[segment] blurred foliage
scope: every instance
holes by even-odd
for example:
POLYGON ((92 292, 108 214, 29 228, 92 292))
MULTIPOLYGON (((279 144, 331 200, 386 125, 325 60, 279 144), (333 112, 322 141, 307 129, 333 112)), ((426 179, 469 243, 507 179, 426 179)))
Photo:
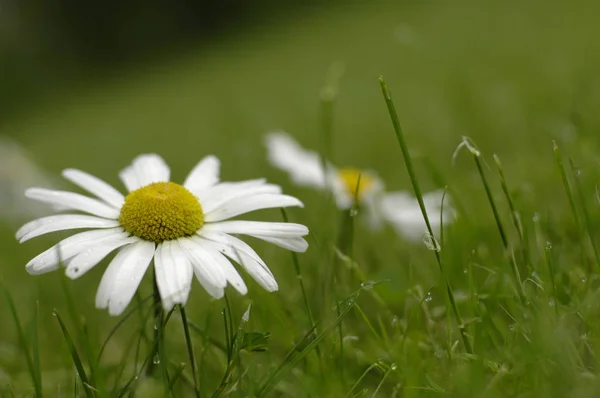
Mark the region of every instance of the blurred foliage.
POLYGON ((100 76, 113 68, 134 67, 136 63, 169 56, 180 53, 191 46, 208 46, 216 40, 234 34, 243 34, 244 30, 282 15, 292 15, 319 4, 319 0, 307 0, 285 3, 269 0, 250 2, 235 0, 216 1, 212 0, 144 2, 139 0, 127 1, 91 1, 61 0, 50 2, 39 0, 28 1, 4 0, 0 6, 0 93, 1 115, 26 102, 33 97, 41 95, 57 84, 66 84, 76 75, 93 75, 100 76))

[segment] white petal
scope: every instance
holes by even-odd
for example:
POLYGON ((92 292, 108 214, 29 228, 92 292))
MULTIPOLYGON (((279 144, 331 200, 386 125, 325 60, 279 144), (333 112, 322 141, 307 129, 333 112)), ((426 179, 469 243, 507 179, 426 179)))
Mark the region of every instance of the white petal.
POLYGON ((49 233, 57 231, 84 228, 114 228, 120 225, 117 220, 111 220, 87 215, 67 214, 62 215, 55 215, 41 218, 30 222, 22 226, 16 233, 16 238, 22 243, 32 238, 49 233))
MULTIPOLYGON (((413 196, 405 192, 391 192, 383 195, 380 203, 382 216, 389 222, 399 235, 408 240, 415 241, 420 241, 428 231, 420 208, 417 199, 413 196)), ((441 206, 441 201, 442 195, 439 190, 424 195, 424 201, 427 212, 434 234, 438 234, 440 226, 441 206)), ((453 209, 448 205, 444 204, 444 220, 452 221, 453 215, 453 209)))
POLYGON ((62 174, 65 178, 84 189, 118 209, 120 209, 124 202, 124 196, 110 185, 96 177, 82 171, 74 169, 67 169, 62 172, 62 174))
POLYGON ((207 223, 201 228, 207 232, 223 232, 233 234, 257 235, 286 238, 290 237, 303 236, 307 235, 309 231, 307 227, 301 224, 282 222, 267 222, 249 221, 235 220, 233 221, 224 221, 213 223, 207 223))
POLYGON ((176 304, 180 304, 184 305, 187 301, 190 292, 193 273, 192 266, 186 254, 177 241, 165 241, 157 246, 155 256, 155 270, 157 283, 164 309, 170 311, 176 304))
POLYGON ((98 200, 81 195, 77 193, 39 188, 30 188, 25 191, 25 196, 39 201, 89 213, 97 216, 112 219, 118 219, 120 213, 118 209, 98 200))
POLYGON ((280 194, 282 191, 278 185, 268 184, 265 179, 258 179, 249 181, 233 182, 226 182, 194 192, 198 197, 205 213, 211 211, 222 204, 235 198, 246 197, 261 194, 280 194))
POLYGON ((302 202, 296 198, 288 195, 272 194, 261 194, 248 197, 237 197, 222 204, 213 210, 205 213, 205 222, 216 222, 249 212, 261 209, 287 207, 294 206, 303 207, 302 202))
POLYGON ((184 183, 184 187, 193 192, 201 190, 219 183, 219 174, 220 162, 214 155, 210 155, 203 158, 192 170, 189 174, 184 183))
POLYGON ((124 184, 127 190, 131 192, 143 186, 141 184, 138 180, 137 174, 132 166, 128 166, 119 172, 119 176, 124 184))
POLYGON ((205 224, 202 228, 202 233, 211 232, 222 232, 232 234, 243 234, 267 241, 283 248, 297 252, 305 252, 308 247, 308 243, 300 237, 308 234, 308 228, 304 225, 292 223, 260 222, 251 221, 224 221, 215 223, 205 224))
POLYGON ((60 263, 65 261, 83 251, 98 244, 98 242, 109 238, 114 239, 128 235, 120 228, 107 229, 87 231, 76 234, 65 239, 40 254, 28 262, 26 266, 27 272, 31 274, 42 274, 57 269, 60 263))
POLYGON ((224 273, 228 283, 230 283, 239 293, 243 295, 247 294, 247 288, 242 278, 238 272, 228 259, 228 258, 223 255, 212 246, 204 244, 204 240, 196 239, 206 251, 213 259, 224 273))
POLYGON ((266 241, 275 245, 291 251, 298 252, 304 252, 308 249, 309 245, 304 239, 300 237, 292 238, 278 238, 265 236, 255 235, 250 235, 256 238, 266 241))
POLYGON ((100 242, 95 243, 92 247, 89 247, 79 253, 69 261, 66 271, 67 276, 72 279, 76 279, 88 272, 92 268, 99 263, 112 252, 120 247, 137 242, 140 239, 136 237, 127 237, 127 233, 122 236, 111 239, 106 239, 100 242))
POLYGON ((187 253, 193 267, 194 274, 207 293, 213 297, 219 299, 223 297, 225 288, 227 283, 227 279, 223 270, 219 265, 201 245, 197 243, 192 239, 188 238, 181 238, 179 241, 182 247, 187 253))
POLYGON ((244 242, 232 236, 221 233, 203 233, 198 239, 204 240, 204 244, 208 244, 223 254, 242 265, 251 276, 267 291, 274 291, 278 290, 278 286, 276 280, 267 266, 254 250, 244 242))
POLYGON ((96 297, 96 308, 108 308, 109 314, 115 316, 121 314, 130 302, 142 279, 154 255, 155 247, 155 243, 141 240, 121 249, 109 265, 102 278, 96 297))
POLYGON ((293 182, 298 185, 320 188, 325 188, 326 182, 322 159, 316 152, 306 150, 287 134, 282 132, 267 133, 265 140, 268 152, 268 158, 270 163, 288 173, 293 182))
POLYGON ((155 182, 168 182, 170 177, 170 170, 168 166, 162 158, 155 154, 145 154, 137 157, 133 160, 132 164, 121 171, 120 176, 125 185, 129 191, 132 191, 155 182))

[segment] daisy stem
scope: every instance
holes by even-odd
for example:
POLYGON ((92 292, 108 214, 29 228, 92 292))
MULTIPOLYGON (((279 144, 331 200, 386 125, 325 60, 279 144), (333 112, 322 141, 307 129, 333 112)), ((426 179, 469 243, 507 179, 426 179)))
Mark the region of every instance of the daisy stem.
POLYGON ((199 398, 200 394, 198 383, 197 369, 195 357, 192 343, 189 331, 189 327, 186 314, 184 307, 180 305, 180 312, 186 341, 191 368, 193 379, 195 396, 199 398))
MULTIPOLYGON (((421 190, 415 173, 411 158, 397 114, 396 110, 386 83, 382 76, 379 80, 382 91, 401 150, 406 168, 416 197, 424 219, 429 235, 433 238, 434 236, 424 203, 421 190)), ((458 309, 454 295, 444 268, 440 254, 438 250, 433 250, 436 260, 446 287, 447 294, 456 320, 465 349, 468 353, 472 354, 473 350, 463 321, 458 309)))
POLYGON ((164 326, 163 324, 164 314, 163 308, 161 302, 161 298, 156 279, 156 274, 154 271, 153 276, 153 295, 154 321, 153 329, 154 331, 154 338, 151 350, 150 361, 146 370, 146 374, 149 376, 153 375, 155 366, 155 362, 154 358, 159 355, 160 350, 161 330, 164 326))

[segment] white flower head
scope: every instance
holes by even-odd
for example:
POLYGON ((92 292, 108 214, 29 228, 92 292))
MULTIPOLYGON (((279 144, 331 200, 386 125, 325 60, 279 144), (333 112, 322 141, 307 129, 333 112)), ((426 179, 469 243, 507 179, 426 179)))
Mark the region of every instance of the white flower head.
POLYGON ((288 173, 292 181, 297 185, 311 187, 324 191, 331 191, 337 205, 341 209, 351 209, 356 197, 366 211, 369 224, 375 227, 380 223, 379 212, 377 208, 378 197, 384 192, 384 184, 374 171, 366 170, 361 170, 354 168, 339 168, 322 159, 316 152, 305 149, 286 133, 282 132, 273 132, 266 135, 266 144, 270 163, 288 173))
MULTIPOLYGON (((418 202, 414 196, 406 192, 385 192, 385 185, 374 172, 367 170, 363 171, 353 168, 338 168, 328 162, 324 162, 317 153, 303 148, 294 139, 284 132, 274 132, 266 134, 266 144, 270 163, 288 173, 295 184, 331 191, 340 210, 351 208, 356 195, 364 211, 367 223, 371 228, 379 228, 385 221, 391 225, 399 235, 408 240, 415 241, 422 240, 427 230, 418 202)), ((424 201, 434 233, 438 233, 440 228, 441 204, 443 192, 439 190, 424 194, 424 201)), ((444 203, 443 218, 445 224, 454 220, 454 213, 447 197, 444 203)))
MULTIPOLYGON (((398 234, 408 240, 415 241, 426 239, 433 239, 429 235, 420 207, 416 198, 411 194, 407 192, 398 191, 386 193, 381 197, 380 206, 382 215, 390 224, 398 234)), ((439 238, 439 236, 442 220, 445 226, 455 219, 455 213, 449 201, 448 196, 444 197, 443 210, 442 207, 442 200, 444 196, 444 190, 436 190, 423 195, 423 200, 435 238, 439 238)))
POLYGON ((119 174, 129 193, 127 197, 98 178, 79 170, 65 169, 62 176, 97 197, 93 198, 75 193, 30 187, 25 193, 27 197, 43 202, 59 205, 88 214, 59 214, 28 222, 15 235, 20 242, 55 231, 78 229, 91 229, 71 236, 32 259, 25 267, 30 274, 41 274, 57 269, 63 261, 66 265, 66 275, 73 279, 80 277, 114 251, 118 251, 103 275, 96 297, 96 307, 107 308, 111 315, 120 315, 130 302, 153 258, 157 285, 166 311, 187 302, 194 274, 207 293, 215 298, 223 297, 225 288, 229 283, 241 294, 247 294, 247 287, 230 260, 240 264, 266 291, 276 291, 279 286, 266 264, 252 248, 232 234, 248 235, 296 252, 305 252, 309 244, 302 238, 309 230, 301 224, 231 220, 227 219, 256 210, 303 205, 298 199, 282 194, 280 187, 261 179, 238 182, 219 182, 219 159, 208 155, 195 166, 182 185, 170 182, 170 169, 159 155, 150 154, 139 156, 119 174))

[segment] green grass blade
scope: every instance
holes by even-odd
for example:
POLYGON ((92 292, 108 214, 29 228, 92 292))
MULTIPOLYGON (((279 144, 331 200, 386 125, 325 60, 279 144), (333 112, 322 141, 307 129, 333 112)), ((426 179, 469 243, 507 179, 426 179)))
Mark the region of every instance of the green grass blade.
MULTIPOLYGON (((256 397, 264 397, 272 390, 285 374, 290 369, 304 358, 324 339, 337 329, 338 324, 345 318, 354 306, 359 296, 366 288, 361 287, 351 295, 341 302, 341 311, 334 321, 326 327, 322 329, 320 333, 313 337, 313 330, 308 331, 301 340, 297 342, 294 346, 288 353, 282 362, 265 380, 258 389, 256 397), (300 351, 297 348, 302 347, 300 351)), ((375 282, 367 288, 370 288, 379 282, 375 282)))
POLYGON ((38 326, 39 314, 39 301, 36 301, 35 305, 34 316, 32 324, 32 343, 33 365, 33 369, 35 373, 35 376, 40 386, 42 378, 41 373, 39 342, 38 326))
POLYGON ((26 361, 29 372, 34 386, 36 397, 43 397, 41 378, 30 355, 25 334, 20 322, 13 298, 8 290, 3 286, 5 294, 13 320, 17 329, 19 344, 26 361))
POLYGON ((511 214, 511 218, 516 231, 517 231, 521 244, 523 258, 526 264, 531 268, 531 257, 529 248, 529 244, 526 232, 522 223, 520 215, 515 205, 507 183, 502 165, 498 156, 494 153, 493 157, 499 173, 502 190, 507 200, 511 214))
POLYGON ((224 395, 228 386, 234 370, 236 362, 238 361, 239 355, 243 342, 246 327, 249 321, 251 307, 250 303, 242 317, 236 333, 231 338, 232 343, 231 354, 228 359, 228 364, 221 382, 212 396, 213 398, 217 398, 224 395))
MULTIPOLYGON (((400 124, 398 116, 389 91, 384 79, 380 76, 379 80, 383 96, 387 106, 388 110, 404 160, 405 166, 409 175, 410 180, 422 214, 430 237, 435 240, 435 236, 427 213, 422 194, 414 168, 407 144, 400 124)), ((472 346, 466 331, 465 326, 457 306, 453 291, 444 269, 439 251, 433 250, 437 263, 446 287, 446 291, 456 320, 465 349, 469 353, 473 353, 472 346)))
POLYGON ((113 336, 117 331, 133 314, 137 312, 140 307, 154 295, 150 295, 139 302, 131 310, 126 313, 121 318, 114 327, 110 330, 108 335, 104 341, 99 351, 96 361, 96 368, 99 365, 101 358, 108 343, 113 336))
POLYGON ((597 270, 600 271, 600 253, 593 232, 592 220, 588 210, 587 205, 583 191, 581 187, 580 178, 580 173, 574 165, 571 159, 569 159, 570 165, 572 170, 574 170, 575 180, 575 185, 579 199, 580 205, 583 215, 583 220, 586 231, 595 257, 597 270))
MULTIPOLYGON (((297 253, 290 251, 296 275, 300 288, 303 300, 304 305, 311 328, 315 328, 315 323, 313 315, 310 306, 303 277, 301 271, 300 265, 297 253)), ((284 208, 281 208, 281 211, 284 222, 289 222, 287 214, 284 208)), ((317 348, 316 352, 319 357, 321 357, 320 350, 317 348)))
POLYGON ((523 283, 520 276, 520 272, 512 249, 509 242, 493 195, 488 181, 484 171, 481 159, 482 157, 481 153, 471 139, 464 136, 461 145, 467 148, 472 155, 489 203, 493 214, 496 225, 500 235, 503 247, 508 258, 508 259, 521 303, 526 301, 523 283))
POLYGON ((95 397, 94 386, 90 384, 89 380, 82 362, 80 357, 75 346, 71 337, 58 312, 55 308, 52 313, 57 319, 70 352, 74 364, 77 370, 80 379, 81 379, 85 392, 88 397, 95 397))
POLYGON ((183 306, 180 306, 180 311, 184 332, 191 368, 194 385, 194 392, 196 397, 199 398, 200 396, 200 392, 199 388, 196 361, 193 348, 192 341, 190 336, 189 327, 185 310, 183 306))
POLYGON ((558 146, 554 140, 553 143, 553 149, 556 163, 560 173, 561 178, 565 191, 574 221, 579 231, 581 228, 581 224, 579 218, 578 213, 573 196, 569 181, 567 176, 565 167, 561 152, 558 146))

